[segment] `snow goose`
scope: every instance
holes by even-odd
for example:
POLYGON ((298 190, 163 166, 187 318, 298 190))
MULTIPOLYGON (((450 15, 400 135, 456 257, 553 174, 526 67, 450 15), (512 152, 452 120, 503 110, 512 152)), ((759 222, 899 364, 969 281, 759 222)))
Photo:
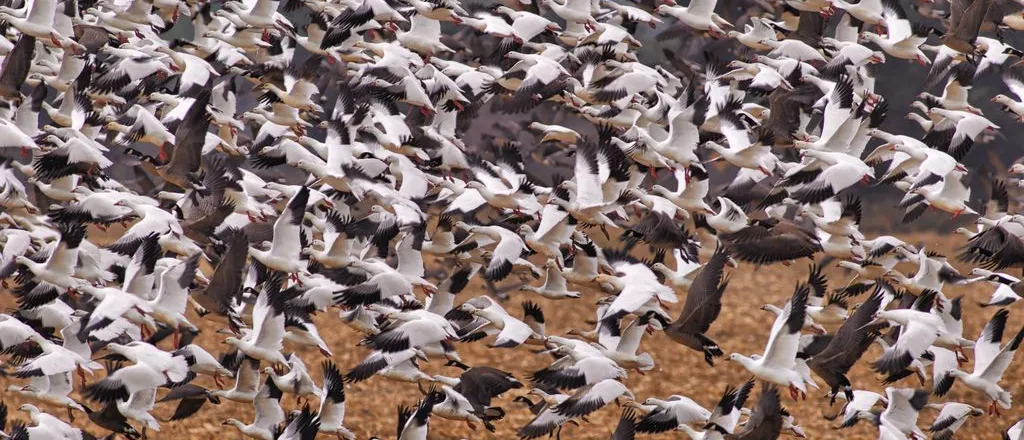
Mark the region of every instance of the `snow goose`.
POLYGON ((554 0, 541 0, 541 3, 545 4, 557 15, 570 24, 572 23, 581 24, 588 30, 593 29, 594 26, 598 24, 591 13, 593 3, 589 0, 567 0, 561 3, 554 0))
POLYGON ((239 351, 227 355, 224 359, 225 368, 234 371, 235 383, 231 389, 225 390, 215 390, 211 393, 217 397, 221 397, 226 399, 244 403, 252 403, 259 389, 260 381, 259 360, 250 357, 239 351))
POLYGON ((891 374, 905 370, 915 360, 922 356, 941 334, 944 326, 940 317, 929 312, 936 293, 932 290, 918 298, 915 303, 915 308, 877 311, 874 323, 895 323, 902 326, 900 336, 895 345, 886 349, 882 357, 872 365, 876 371, 885 374, 891 374))
POLYGON ((681 250, 675 249, 672 251, 676 269, 671 269, 662 262, 656 262, 651 266, 652 270, 659 272, 664 278, 665 283, 676 289, 688 289, 692 284, 692 279, 698 271, 703 265, 697 262, 688 261, 683 255, 681 250))
POLYGON ((221 384, 221 377, 234 378, 234 372, 223 366, 220 361, 200 346, 193 343, 184 346, 172 353, 176 356, 181 356, 185 358, 189 364, 189 369, 192 373, 207 375, 213 377, 218 386, 221 384))
POLYGON ((716 202, 718 206, 718 210, 705 219, 706 224, 713 229, 719 234, 734 234, 748 227, 749 220, 744 211, 735 203, 727 197, 717 197, 716 202))
POLYGON ((162 350, 144 341, 133 341, 126 344, 109 343, 106 348, 111 352, 122 356, 130 361, 147 366, 173 383, 179 383, 186 379, 189 373, 188 360, 181 355, 175 355, 162 350))
MULTIPOLYGON (((207 114, 207 108, 211 98, 210 88, 206 86, 200 89, 192 105, 188 109, 174 132, 173 139, 176 145, 167 162, 155 163, 152 159, 142 156, 143 163, 151 165, 158 176, 171 183, 181 188, 189 188, 194 175, 201 167, 203 147, 205 143, 207 131, 210 124, 207 114)), ((132 149, 132 154, 138 156, 132 149)))
MULTIPOLYGON (((728 148, 724 147, 713 141, 704 142, 704 146, 709 148, 718 153, 720 158, 739 168, 746 168, 759 170, 767 176, 773 175, 776 168, 777 159, 770 148, 774 141, 769 130, 757 130, 754 134, 759 137, 752 140, 737 113, 719 109, 720 130, 728 141, 728 148)), ((769 87, 770 91, 780 86, 777 84, 769 87)), ((756 77, 753 84, 757 83, 756 77)))
POLYGON ((421 15, 415 15, 409 20, 411 24, 409 31, 401 31, 396 32, 396 41, 406 48, 420 54, 429 57, 444 52, 454 52, 454 50, 445 45, 441 40, 441 25, 440 21, 421 15))
POLYGON ((1024 287, 1018 278, 1001 273, 997 273, 981 268, 976 268, 971 271, 970 275, 977 277, 970 280, 972 282, 976 282, 980 280, 984 280, 990 284, 994 284, 996 288, 986 302, 979 302, 979 306, 986 307, 999 306, 1003 307, 1008 306, 1022 299, 1017 290, 1024 287))
POLYGON ((563 394, 550 394, 538 388, 534 388, 529 391, 528 395, 536 395, 540 397, 540 401, 536 404, 532 404, 527 397, 523 397, 523 400, 530 403, 530 408, 535 416, 532 420, 518 430, 518 434, 522 439, 527 440, 541 437, 555 433, 560 436, 561 427, 570 418, 556 413, 555 408, 571 396, 563 394))
POLYGON ((720 311, 721 297, 728 285, 728 280, 723 277, 724 267, 729 258, 723 247, 719 247, 713 256, 708 260, 695 278, 689 288, 686 301, 678 318, 666 326, 664 330, 667 336, 672 340, 690 348, 704 353, 705 362, 712 366, 714 357, 722 356, 722 351, 715 342, 704 334, 716 319, 720 311))
POLYGON ((405 312, 395 310, 386 312, 385 317, 397 319, 401 324, 391 326, 388 330, 379 333, 366 336, 361 344, 386 353, 398 353, 414 348, 424 348, 458 337, 457 331, 450 322, 438 315, 422 310, 417 310, 405 312))
POLYGON ((1012 425, 1003 433, 1004 439, 1013 440, 1019 440, 1024 439, 1024 419, 1018 421, 1012 425))
POLYGON ((533 292, 545 298, 556 300, 561 299, 573 299, 582 297, 581 292, 568 290, 566 277, 554 259, 547 261, 544 266, 545 272, 545 279, 542 286, 538 287, 527 284, 521 287, 520 290, 533 292))
POLYGON ((116 287, 94 287, 88 284, 83 284, 75 289, 89 295, 92 299, 97 300, 96 309, 91 312, 83 324, 78 336, 83 339, 97 331, 104 329, 124 318, 137 323, 142 323, 143 327, 142 331, 147 337, 148 324, 154 324, 148 316, 152 311, 151 307, 146 299, 135 294, 120 289, 116 287))
POLYGON ((537 142, 541 143, 557 141, 569 145, 576 144, 581 138, 580 134, 573 129, 559 125, 550 125, 537 122, 531 122, 528 127, 531 130, 540 132, 544 136, 537 142))
POLYGON ((442 392, 434 391, 429 393, 418 403, 416 408, 412 409, 404 406, 399 408, 398 427, 398 439, 407 440, 425 440, 427 437, 429 419, 434 407, 446 400, 446 395, 442 392))
POLYGON ((20 308, 29 309, 48 303, 67 290, 77 286, 79 282, 73 275, 78 260, 79 246, 85 238, 86 232, 85 226, 81 224, 58 224, 61 238, 45 262, 37 262, 23 255, 15 256, 15 262, 28 270, 21 273, 26 274, 26 281, 22 283, 13 292, 18 299, 20 308))
MULTIPOLYGON (((286 332, 284 340, 299 347, 316 349, 322 355, 327 358, 333 357, 333 354, 326 343, 320 335, 319 330, 312 320, 311 315, 305 311, 295 311, 286 315, 286 332)), ((327 302, 329 293, 325 291, 321 291, 322 298, 321 303, 328 304, 327 302)))
POLYGON ((900 388, 888 387, 885 392, 889 403, 885 411, 878 416, 868 413, 861 413, 862 417, 874 418, 881 432, 887 432, 894 437, 887 438, 924 438, 925 434, 916 426, 920 411, 926 406, 930 392, 923 390, 917 390, 909 388, 900 388))
POLYGON ((159 207, 150 199, 139 199, 124 198, 114 203, 115 206, 129 208, 134 216, 138 217, 142 220, 135 223, 116 241, 106 247, 111 251, 125 255, 133 255, 149 237, 158 237, 164 235, 183 234, 183 230, 177 218, 171 213, 159 207))
POLYGON ((279 403, 281 391, 275 387, 273 382, 268 378, 261 387, 254 400, 255 414, 253 423, 246 424, 234 418, 227 418, 221 425, 233 426, 246 436, 262 440, 273 440, 275 432, 280 424, 285 421, 285 415, 279 403))
POLYGON ((727 36, 722 27, 731 28, 734 26, 714 12, 717 2, 716 0, 700 0, 696 2, 692 2, 686 7, 676 5, 675 1, 668 1, 664 4, 659 5, 655 10, 655 14, 672 16, 687 26, 700 31, 707 32, 718 39, 727 36))
POLYGON ((549 338, 549 342, 555 345, 554 349, 549 351, 561 358, 550 366, 535 372, 531 375, 531 380, 536 383, 566 389, 575 389, 607 379, 624 378, 627 372, 613 361, 604 356, 598 349, 581 341, 569 339, 564 342, 571 342, 571 345, 561 345, 559 340, 549 338))
POLYGON ((199 253, 185 261, 181 262, 163 271, 161 278, 160 289, 156 296, 150 304, 152 310, 151 314, 156 321, 163 323, 172 327, 174 331, 174 338, 173 342, 175 347, 179 346, 180 327, 184 327, 194 331, 198 331, 197 327, 186 319, 185 314, 188 295, 188 287, 193 281, 196 271, 199 266, 199 253))
POLYGON ((637 423, 636 431, 643 433, 660 433, 674 430, 681 426, 696 423, 707 424, 713 413, 686 396, 672 395, 664 400, 655 398, 647 398, 642 402, 641 406, 650 406, 654 408, 637 423))
POLYGON ((871 412, 876 405, 880 403, 885 406, 889 403, 885 396, 871 391, 861 390, 854 390, 852 393, 853 398, 848 400, 845 393, 836 395, 846 401, 840 411, 834 415, 825 415, 826 420, 833 421, 842 416, 839 423, 833 425, 834 428, 841 429, 854 426, 861 419, 860 414, 871 412))
POLYGON ((973 84, 974 75, 977 73, 975 68, 968 63, 961 63, 953 68, 953 71, 943 91, 942 96, 937 96, 924 92, 918 95, 919 98, 933 103, 939 107, 949 110, 962 111, 978 114, 980 115, 982 111, 968 103, 969 93, 973 84))
POLYGON ((827 166, 814 180, 792 193, 792 197, 802 203, 819 203, 832 197, 860 182, 866 182, 874 177, 874 170, 858 158, 842 153, 827 152, 810 149, 806 149, 801 151, 804 156, 819 160, 827 166))
POLYGON ((37 38, 50 44, 55 47, 63 47, 62 41, 67 40, 67 38, 59 33, 54 26, 54 22, 57 5, 55 0, 44 0, 38 3, 33 2, 29 8, 27 14, 24 18, 15 16, 10 8, 6 8, 0 12, 0 18, 9 23, 24 34, 37 38))
POLYGON ((48 149, 46 153, 35 157, 32 166, 35 171, 35 177, 54 179, 74 174, 94 176, 111 166, 113 162, 105 155, 106 147, 90 139, 77 131, 73 131, 71 136, 66 136, 66 132, 52 133, 44 137, 53 147, 48 149))
POLYGON ((56 417, 42 411, 36 406, 29 404, 24 404, 19 407, 19 410, 27 413, 30 419, 35 425, 27 428, 23 425, 18 425, 12 426, 11 438, 16 438, 19 432, 25 436, 21 438, 51 438, 80 439, 84 438, 85 432, 68 424, 56 417))
POLYGON ((806 304, 809 293, 808 285, 799 284, 796 288, 783 313, 778 316, 774 323, 764 356, 755 359, 736 353, 731 354, 728 359, 739 363, 746 369, 756 376, 772 383, 788 387, 792 398, 796 399, 801 395, 806 395, 806 388, 803 378, 793 369, 799 344, 800 332, 804 324, 806 313, 806 304))
MULTIPOLYGON (((1012 362, 1015 352, 1024 336, 1024 328, 1020 331, 1004 346, 1000 348, 1008 314, 1008 310, 1002 309, 996 313, 983 330, 975 346, 976 358, 974 372, 969 374, 954 368, 946 374, 955 379, 959 378, 965 385, 986 395, 991 400, 988 409, 989 414, 1000 415, 999 408, 1010 409, 1012 396, 998 385, 1002 375, 1012 362)), ((944 395, 952 384, 950 379, 942 389, 935 390, 938 395, 944 395)))
POLYGON ((279 1, 275 0, 258 0, 254 2, 230 2, 226 3, 223 10, 219 10, 215 14, 226 17, 231 21, 241 21, 235 25, 245 28, 250 27, 260 29, 276 28, 275 27, 294 29, 294 26, 281 14, 277 12, 279 1))
POLYGON ((1024 122, 1024 102, 1020 102, 1024 99, 1024 82, 1018 75, 1011 71, 1003 75, 1003 80, 1007 87, 1014 96, 1014 98, 1001 94, 994 96, 990 101, 998 103, 1002 106, 1002 110, 1008 113, 1015 115, 1019 121, 1024 122))
MULTIPOLYGON (((544 336, 536 334, 527 323, 513 317, 502 307, 488 296, 480 296, 460 305, 456 310, 467 313, 482 319, 476 327, 460 329, 460 334, 472 335, 482 331, 493 332, 494 329, 498 330, 496 339, 488 346, 496 348, 512 348, 524 343, 531 339, 539 339, 544 336)), ((538 313, 540 311, 535 304, 527 302, 523 304, 525 310, 535 309, 538 313)), ((544 315, 540 314, 541 323, 544 315)))
POLYGON ((346 382, 360 382, 377 375, 393 380, 415 383, 422 381, 431 381, 432 377, 421 371, 418 366, 418 360, 428 360, 427 356, 421 349, 412 348, 393 353, 378 350, 373 352, 344 375, 346 382))
POLYGON ((745 25, 744 32, 733 30, 728 31, 727 36, 735 39, 746 47, 760 51, 768 51, 772 49, 769 46, 762 44, 760 40, 777 40, 775 24, 765 18, 757 17, 753 17, 750 24, 745 25))
POLYGON ((526 246, 523 238, 516 233, 500 226, 490 226, 470 225, 460 222, 456 226, 466 231, 470 234, 462 243, 466 243, 483 238, 489 239, 496 244, 491 258, 484 273, 485 279, 492 281, 500 281, 509 275, 512 271, 513 263, 519 259, 526 246))
POLYGON ((678 425, 678 429, 688 434, 692 440, 710 440, 716 438, 716 434, 720 436, 733 433, 739 422, 742 410, 755 384, 754 380, 749 380, 738 388, 728 385, 718 402, 711 412, 706 427, 709 431, 703 432, 698 432, 686 425, 678 425))
POLYGON ((914 210, 916 205, 920 205, 922 210, 927 206, 949 213, 954 219, 964 214, 977 215, 977 212, 967 205, 970 195, 970 188, 963 184, 959 176, 955 174, 945 178, 942 182, 910 190, 897 207, 906 208, 909 212, 914 210))
POLYGON ((904 11, 900 10, 894 11, 887 9, 882 13, 887 29, 884 39, 881 35, 871 32, 862 32, 859 39, 868 42, 874 43, 886 53, 896 58, 916 61, 919 65, 926 66, 932 62, 920 48, 927 40, 930 29, 922 25, 913 24, 907 19, 904 11))
POLYGON ((656 274, 645 264, 626 255, 626 258, 611 264, 617 275, 598 274, 594 281, 612 287, 618 294, 609 306, 599 318, 602 326, 611 329, 619 329, 619 321, 628 314, 636 312, 650 303, 657 304, 678 302, 677 296, 672 288, 658 283, 656 274))
POLYGON ((346 403, 346 397, 344 389, 344 378, 332 361, 326 359, 323 363, 324 381, 323 389, 324 393, 319 410, 319 432, 329 434, 335 434, 339 439, 354 440, 355 434, 343 425, 345 415, 346 403))
POLYGON ((18 126, 11 121, 3 119, 0 122, 0 133, 3 137, 4 141, 0 144, 0 148, 19 148, 23 157, 28 157, 29 153, 34 150, 40 150, 39 145, 29 136, 20 130, 18 126))
POLYGON ((802 62, 816 63, 825 63, 826 59, 818 50, 803 42, 793 39, 789 39, 778 41, 770 39, 764 39, 759 42, 773 49, 769 52, 769 56, 781 57, 795 59, 802 62))
MULTIPOLYGON (((625 184, 630 181, 629 160, 621 150, 610 144, 603 142, 596 144, 588 143, 578 146, 574 164, 574 193, 569 194, 575 209, 565 209, 571 213, 576 210, 584 218, 600 216, 609 208, 609 204, 618 198, 621 191, 625 189, 625 184)), ((567 189, 572 185, 568 180, 559 185, 567 189)), ((554 193, 557 197, 560 192, 554 193)))
MULTIPOLYGON (((967 421, 971 417, 975 417, 983 415, 982 411, 969 405, 957 402, 945 402, 947 403, 938 404, 940 412, 933 423, 929 428, 934 438, 951 438, 967 421)), ((930 407, 935 404, 929 404, 930 407)))
POLYGON ((289 363, 281 352, 283 346, 286 297, 280 291, 280 278, 270 278, 258 294, 252 317, 253 327, 244 337, 240 338, 233 336, 226 338, 224 342, 235 347, 247 356, 269 363, 276 368, 281 369, 289 363))
POLYGON ((517 231, 523 238, 525 243, 530 249, 555 262, 559 269, 562 269, 562 254, 560 247, 568 240, 576 226, 575 218, 568 216, 566 211, 556 204, 547 203, 541 213, 543 217, 536 233, 529 224, 520 225, 517 231), (550 217, 547 222, 542 221, 544 217, 550 217))
POLYGON ((621 16, 624 21, 648 24, 652 28, 656 28, 658 24, 663 21, 645 10, 633 6, 620 4, 611 0, 601 0, 601 4, 611 9, 621 16))
POLYGON ((477 411, 477 407, 465 396, 455 388, 461 383, 460 379, 451 378, 443 376, 434 376, 433 380, 441 384, 440 391, 445 396, 444 400, 434 405, 432 409, 432 413, 449 420, 463 420, 471 429, 476 430, 476 423, 482 423, 488 431, 492 432, 496 429, 490 421, 499 414, 488 415, 483 411, 477 411))
POLYGON ((158 160, 165 160, 169 157, 166 152, 168 144, 173 145, 175 141, 174 134, 169 131, 160 120, 144 107, 136 104, 115 121, 107 122, 106 129, 119 132, 114 142, 124 148, 137 142, 142 142, 157 145, 160 149, 158 160))
POLYGON ((309 189, 304 187, 290 199, 286 208, 274 223, 274 239, 269 250, 265 251, 249 246, 249 252, 252 257, 269 268, 288 274, 291 279, 298 280, 298 274, 306 272, 305 264, 300 257, 300 248, 301 222, 308 205, 309 189))
POLYGON ((30 384, 24 386, 10 385, 6 390, 20 395, 59 407, 66 407, 70 422, 74 422, 73 409, 85 413, 84 407, 68 396, 73 390, 73 377, 71 371, 49 376, 41 376, 33 377, 30 384))
POLYGON ((660 327, 653 321, 656 314, 652 311, 636 318, 622 330, 619 338, 615 346, 605 345, 599 342, 594 345, 602 354, 615 362, 622 368, 631 369, 642 375, 654 368, 654 360, 649 353, 643 353, 637 354, 643 334, 660 327))
POLYGON ((607 379, 581 388, 566 400, 558 404, 554 409, 556 414, 570 418, 583 417, 602 408, 609 403, 623 397, 628 400, 634 400, 634 394, 620 381, 613 379, 607 379))
POLYGON ((430 296, 426 309, 430 312, 443 316, 454 308, 456 296, 464 290, 479 270, 482 265, 474 263, 462 267, 454 271, 438 285, 437 292, 430 296))
POLYGON ((293 353, 287 357, 289 369, 288 373, 279 376, 272 368, 265 368, 264 372, 272 380, 276 387, 284 392, 295 394, 297 404, 301 404, 305 397, 311 395, 315 396, 319 399, 322 399, 322 391, 314 382, 301 358, 293 353))
POLYGON ((165 376, 147 364, 138 363, 134 365, 121 368, 102 380, 86 386, 84 390, 85 396, 91 400, 103 403, 114 403, 121 414, 131 419, 141 421, 149 427, 158 429, 155 419, 148 415, 147 407, 157 388, 165 384, 166 380, 165 376), (149 422, 153 422, 151 427, 149 422))

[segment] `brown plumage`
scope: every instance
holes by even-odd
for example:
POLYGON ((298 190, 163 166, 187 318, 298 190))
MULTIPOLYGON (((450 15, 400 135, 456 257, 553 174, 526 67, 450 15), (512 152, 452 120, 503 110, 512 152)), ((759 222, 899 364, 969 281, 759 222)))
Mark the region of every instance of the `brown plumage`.
POLYGON ((783 410, 777 388, 773 385, 763 383, 761 395, 747 423, 740 432, 725 436, 725 440, 774 440, 780 437, 783 424, 783 410))
POLYGON ((994 0, 958 0, 952 0, 950 8, 950 19, 948 32, 939 39, 948 47, 962 53, 972 53, 975 49, 975 41, 994 0))
POLYGON ((728 279, 723 279, 724 267, 729 258, 722 246, 715 253, 704 266, 694 280, 689 289, 684 307, 678 318, 665 328, 665 333, 670 339, 687 347, 704 353, 705 361, 712 366, 714 357, 721 357, 723 353, 716 343, 704 334, 717 318, 721 310, 721 297, 728 284, 728 279))
POLYGON ((18 40, 11 51, 4 59, 0 71, 0 97, 9 101, 20 102, 21 98, 20 88, 26 79, 33 61, 36 38, 29 35, 23 34, 18 40))
POLYGON ((769 219, 756 220, 750 226, 732 234, 724 235, 720 238, 729 243, 730 254, 736 259, 757 264, 767 264, 811 257, 817 252, 821 250, 821 246, 813 229, 809 229, 788 220, 769 219))

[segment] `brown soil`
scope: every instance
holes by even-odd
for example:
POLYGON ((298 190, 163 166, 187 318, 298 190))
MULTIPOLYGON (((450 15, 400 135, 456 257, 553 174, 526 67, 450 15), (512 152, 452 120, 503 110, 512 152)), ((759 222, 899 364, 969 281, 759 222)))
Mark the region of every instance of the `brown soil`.
MULTIPOLYGON (((758 308, 764 303, 782 304, 792 292, 795 283, 806 278, 807 262, 801 262, 790 267, 779 265, 757 269, 746 265, 733 269, 721 316, 708 333, 726 352, 761 353, 774 316, 758 308)), ((640 400, 653 396, 686 395, 711 409, 727 385, 738 385, 750 377, 742 367, 720 359, 713 369, 704 363, 702 355, 676 344, 659 333, 645 338, 640 348, 651 353, 658 365, 644 376, 631 372, 626 382, 640 400)), ((374 435, 394 439, 396 406, 412 404, 421 397, 415 385, 375 378, 347 387, 347 412, 344 423, 362 439, 374 435)), ((160 433, 151 433, 150 438, 175 439, 204 439, 221 434, 234 439, 242 436, 232 428, 220 425, 227 416, 251 422, 252 407, 226 401, 219 406, 206 406, 198 416, 184 421, 164 423, 160 433)), ((812 439, 867 439, 878 435, 866 422, 844 431, 833 430, 821 414, 837 412, 839 405, 829 409, 824 390, 812 390, 806 401, 795 402, 784 396, 784 403, 812 439)), ((525 389, 511 392, 497 402, 508 411, 505 419, 497 423, 498 432, 472 431, 463 423, 433 417, 430 422, 431 439, 514 439, 516 430, 533 417, 524 407, 511 402, 513 395, 525 393, 525 389)), ((525 292, 514 291, 506 307, 514 314, 521 313, 518 304, 526 298, 541 304, 546 316, 549 333, 559 335, 593 317, 598 293, 589 290, 583 300, 556 303, 525 292)), ((552 359, 528 353, 527 349, 489 349, 481 343, 458 345, 458 352, 469 365, 485 364, 509 370, 525 382, 529 372, 543 368, 552 359)), ((365 348, 356 346, 360 338, 354 331, 337 322, 332 313, 316 318, 321 332, 335 353, 334 360, 344 372, 369 354, 365 348)), ((945 292, 949 297, 964 295, 965 336, 973 339, 996 310, 979 308, 976 302, 986 300, 992 288, 986 286, 949 286, 945 292)), ((1000 432, 1021 418, 1020 404, 998 416, 971 419, 958 435, 959 439, 997 439, 1000 432)), ((607 439, 618 420, 621 410, 612 404, 589 417, 590 424, 565 427, 564 439, 607 439)), ((851 379, 856 388, 885 392, 866 362, 879 357, 881 350, 874 346, 854 369, 851 379)), ((1024 396, 1024 368, 1020 367, 1022 359, 1017 359, 1004 376, 1003 386, 1015 395, 1024 396)), ((190 316, 204 330, 196 342, 213 351, 219 350, 222 336, 214 333, 217 324, 190 316)), ((984 408, 988 404, 983 397, 958 383, 944 400, 956 400, 984 408)), ((913 237, 933 249, 951 254, 959 241, 937 236, 913 237)), ((459 371, 436 360, 422 365, 430 373, 457 375, 459 371)), ((314 351, 303 351, 302 355, 319 381, 321 356, 314 351)), ((12 417, 25 418, 15 409, 27 400, 4 391, 3 398, 12 410, 12 417)), ((832 288, 845 283, 848 277, 833 268, 829 271, 832 288)), ((1021 313, 1015 311, 1007 328, 1008 335, 1024 324, 1021 313)), ((926 409, 918 424, 927 429, 937 412, 926 409)), ((476 282, 459 297, 463 300, 484 292, 476 282)), ((173 410, 173 406, 160 406, 155 412, 159 418, 167 418, 173 410)), ((23 381, 11 378, 0 378, 0 390, 23 381)), ((288 409, 297 408, 294 399, 287 394, 282 404, 288 409)), ((0 306, 12 306, 11 296, 0 294, 0 306)), ((915 379, 906 379, 899 386, 920 386, 915 379)), ((682 432, 650 438, 684 438, 682 432)), ((66 420, 66 412, 41 406, 66 420)), ((198 383, 213 388, 212 381, 201 377, 198 383)), ((97 427, 89 427, 90 432, 100 433, 97 427)), ((672 311, 678 313, 682 300, 672 311)), ((901 267, 906 273, 913 268, 901 267)))

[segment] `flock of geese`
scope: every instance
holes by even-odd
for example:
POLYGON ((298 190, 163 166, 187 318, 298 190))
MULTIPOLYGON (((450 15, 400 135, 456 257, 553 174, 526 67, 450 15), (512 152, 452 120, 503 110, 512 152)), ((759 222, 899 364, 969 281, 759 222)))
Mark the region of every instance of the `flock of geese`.
MULTIPOLYGON (((12 309, 0 316, 0 348, 11 395, 28 400, 17 417, 0 403, 0 437, 20 440, 143 437, 230 400, 252 404, 253 412, 222 421, 247 437, 264 440, 379 434, 345 422, 347 382, 403 381, 420 402, 398 410, 397 440, 426 439, 432 416, 494 431, 512 411, 533 413, 532 421, 514 428, 521 439, 594 436, 586 416, 618 402, 622 412, 612 440, 681 430, 688 438, 770 440, 786 434, 813 438, 783 405, 843 405, 831 419, 838 429, 869 422, 884 440, 953 438, 972 416, 997 415, 1012 407, 1012 388, 1002 380, 1024 336, 1024 330, 1009 326, 1009 307, 1024 296, 1024 283, 1011 273, 1024 266, 1024 217, 1009 206, 1008 179, 994 181, 986 208, 972 203, 967 157, 994 140, 1000 127, 971 102, 974 79, 999 74, 1011 94, 987 97, 1024 121, 1024 77, 1011 66, 1022 53, 1001 40, 1006 33, 1024 29, 1021 7, 988 0, 930 2, 801 0, 739 2, 745 24, 725 20, 740 14, 713 0, 635 4, 618 0, 515 0, 470 5, 451 0, 249 0, 12 0, 0 7, 0 156, 0 278, 12 309), (714 342, 724 295, 755 295, 729 288, 731 272, 794 262, 811 267, 784 304, 765 305, 775 323, 749 338, 765 342, 764 353, 748 356, 714 342), (711 409, 684 395, 638 398, 627 386, 629 375, 655 371, 658 360, 641 348, 647 334, 662 335, 711 368, 747 371, 753 379, 728 387, 711 409), (974 268, 962 275, 945 256, 893 236, 862 233, 862 192, 868 184, 903 194, 896 211, 910 224, 931 208, 959 220, 960 262, 974 268), (881 63, 930 65, 926 78, 884 78, 921 89, 910 114, 922 133, 888 133, 885 119, 896 107, 874 90, 881 63), (504 365, 466 365, 458 351, 470 343, 550 359, 549 366, 519 378, 504 365), (729 46, 734 60, 719 51, 693 61, 667 53, 657 64, 642 49, 651 27, 665 30, 658 38, 729 46), (570 334, 550 334, 535 296, 595 310, 574 320, 570 334), (964 314, 963 298, 944 295, 944 285, 991 285, 985 314, 964 314), (321 336, 325 329, 361 333, 360 347, 331 346, 321 336), (201 328, 217 328, 225 345, 200 346, 195 339, 201 328), (849 380, 857 363, 869 365, 883 382, 849 380), (358 365, 335 365, 338 350, 362 352, 358 365), (941 398, 953 387, 963 388, 976 406, 941 398), (442 363, 450 374, 427 374, 419 368, 426 362, 442 363), (834 265, 851 277, 829 282, 823 270, 834 265), (964 334, 964 321, 987 322, 980 334, 964 334), (938 413, 930 427, 917 420, 926 408, 938 413), (151 414, 156 407, 175 408, 168 421, 151 414), (863 356, 875 343, 884 349, 877 359, 863 356), (297 399, 290 411, 281 408, 285 393, 297 399)), ((1024 423, 992 418, 1008 440, 1024 440, 1024 423)))

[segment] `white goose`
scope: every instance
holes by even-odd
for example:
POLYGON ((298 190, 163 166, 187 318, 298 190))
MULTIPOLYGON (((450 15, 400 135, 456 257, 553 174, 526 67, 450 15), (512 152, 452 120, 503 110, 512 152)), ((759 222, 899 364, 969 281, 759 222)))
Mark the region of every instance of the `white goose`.
POLYGON ((274 223, 273 241, 269 250, 265 251, 249 246, 249 252, 252 257, 269 268, 289 274, 290 279, 298 280, 298 273, 307 274, 304 261, 300 258, 301 250, 299 238, 301 231, 301 222, 304 217, 309 197, 309 189, 304 187, 290 199, 286 208, 274 223))
MULTIPOLYGON (((1011 407, 1012 395, 998 384, 1003 374, 1012 362, 1015 353, 1024 337, 1024 327, 1011 338, 1004 347, 1000 347, 1009 311, 1002 309, 995 314, 985 327, 974 346, 976 356, 974 370, 969 374, 954 368, 948 373, 952 378, 959 379, 967 386, 985 395, 991 402, 988 408, 989 415, 1000 415, 999 406, 1007 410, 1011 407)), ((945 394, 953 383, 949 381, 947 386, 942 389, 937 389, 936 394, 941 395, 945 394)))
POLYGON ((568 290, 566 276, 562 273, 563 269, 559 268, 555 260, 549 260, 544 264, 545 274, 545 279, 542 287, 537 287, 527 284, 521 287, 521 290, 533 292, 545 298, 555 300, 581 298, 581 292, 568 290))
POLYGON ((237 348, 248 356, 259 360, 268 362, 276 368, 281 369, 289 363, 281 352, 285 333, 284 322, 284 296, 280 292, 279 280, 273 278, 267 282, 259 293, 252 314, 252 329, 241 339, 233 336, 226 338, 224 342, 237 348))
POLYGON ((731 28, 734 26, 724 19, 717 15, 714 11, 717 4, 717 0, 691 0, 690 4, 685 7, 676 5, 675 0, 667 0, 665 4, 661 4, 655 9, 655 13, 661 15, 668 15, 673 17, 688 26, 696 30, 708 32, 713 36, 717 38, 721 38, 727 36, 722 27, 731 28))
POLYGON ((324 373, 323 388, 324 394, 320 404, 319 415, 319 433, 334 434, 346 440, 354 440, 356 435, 343 425, 345 414, 345 405, 346 397, 344 389, 344 378, 332 361, 324 361, 323 366, 324 373))
POLYGON ((792 297, 781 314, 776 318, 763 356, 752 358, 736 353, 729 355, 728 360, 737 362, 757 377, 779 385, 788 387, 791 397, 796 399, 802 395, 806 395, 806 387, 804 379, 795 369, 796 357, 800 341, 800 331, 805 323, 806 313, 806 306, 809 294, 809 288, 805 285, 798 285, 792 297))
POLYGON ((1020 122, 1024 122, 1024 92, 1024 81, 1018 76, 1011 71, 1003 75, 1003 81, 1014 96, 1014 98, 1001 94, 995 96, 990 100, 1000 104, 1005 112, 1010 113, 1016 116, 1020 122))

